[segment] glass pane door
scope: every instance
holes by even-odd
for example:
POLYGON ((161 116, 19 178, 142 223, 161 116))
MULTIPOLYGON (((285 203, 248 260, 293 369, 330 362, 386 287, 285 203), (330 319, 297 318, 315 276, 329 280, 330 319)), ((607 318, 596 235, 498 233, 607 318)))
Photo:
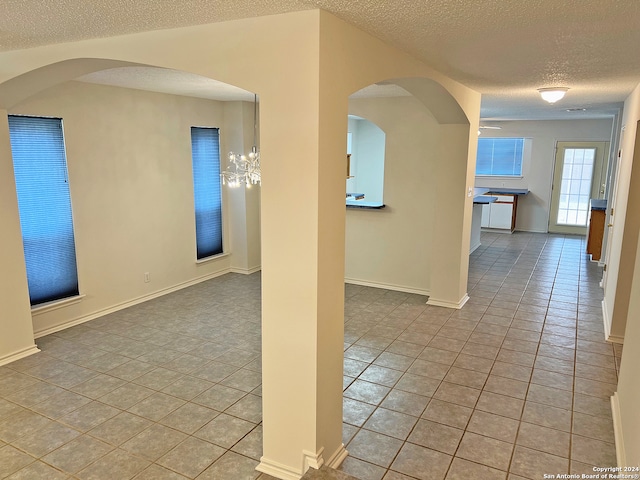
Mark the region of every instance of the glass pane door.
POLYGON ((596 152, 596 148, 565 148, 564 153, 557 221, 557 225, 578 226, 584 227, 587 225, 589 202, 591 194, 592 179, 596 152))

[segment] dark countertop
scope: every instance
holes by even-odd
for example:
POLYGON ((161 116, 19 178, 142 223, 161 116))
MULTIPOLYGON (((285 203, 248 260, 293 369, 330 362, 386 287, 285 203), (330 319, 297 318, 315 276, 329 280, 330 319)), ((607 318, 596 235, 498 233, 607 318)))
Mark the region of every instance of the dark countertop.
POLYGON ((521 195, 525 195, 529 193, 529 189, 520 189, 512 188, 498 187, 492 188, 494 187, 489 187, 489 192, 495 194, 506 194, 521 195))
POLYGON ((607 200, 605 199, 591 199, 591 210, 606 210, 607 206, 607 200))
POLYGON ((498 198, 494 196, 480 195, 475 197, 474 196, 473 203, 476 204, 489 204, 497 201, 499 199, 498 198))
POLYGON ((346 207, 349 209, 383 209, 386 205, 373 202, 360 201, 347 199, 346 202, 346 207))

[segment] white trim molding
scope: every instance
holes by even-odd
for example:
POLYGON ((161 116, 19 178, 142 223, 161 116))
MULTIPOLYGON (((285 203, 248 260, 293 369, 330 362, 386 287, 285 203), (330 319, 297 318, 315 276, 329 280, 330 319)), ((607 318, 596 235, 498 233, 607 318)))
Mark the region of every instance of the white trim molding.
POLYGON ((231 273, 236 273, 241 274, 248 275, 261 271, 261 265, 259 265, 254 267, 246 269, 245 268, 231 267, 230 270, 231 273))
POLYGON ((342 463, 346 458, 349 454, 344 445, 345 444, 341 444, 339 448, 334 453, 326 462, 327 466, 334 469, 338 469, 342 463))
POLYGON ((461 309, 466 303, 470 298, 466 292, 462 299, 458 303, 453 302, 434 299, 430 297, 426 303, 428 305, 443 307, 457 309, 461 309))
POLYGON ((626 459, 626 455, 622 431, 622 421, 620 413, 619 397, 616 391, 611 397, 611 407, 613 419, 614 434, 617 462, 617 466, 622 467, 627 466, 626 459))
MULTIPOLYGON (((197 284, 217 277, 230 272, 229 267, 220 271, 215 272, 153 292, 115 305, 50 327, 38 330, 34 330, 34 338, 39 338, 92 320, 115 312, 165 295, 197 284)), ((43 312, 32 312, 32 316, 35 317, 43 312)))
POLYGON ((0 357, 0 366, 2 366, 13 362, 31 355, 40 352, 40 350, 34 343, 33 345, 19 350, 9 354, 3 355, 5 356, 0 357))
POLYGON ((410 287, 403 286, 394 284, 375 282, 345 277, 345 283, 350 284, 396 291, 407 293, 423 295, 427 296, 430 294, 429 290, 410 287))
POLYGON ((611 320, 606 312, 608 312, 606 304, 606 298, 601 301, 604 330, 605 341, 607 341, 618 344, 624 344, 624 336, 612 335, 611 332, 611 320))
POLYGON ((321 447, 317 453, 314 453, 309 451, 303 450, 303 471, 306 472, 309 468, 313 468, 317 470, 321 468, 324 463, 324 459, 322 455, 324 451, 324 447, 321 447))
POLYGON ((283 480, 300 480, 304 474, 286 465, 273 461, 269 460, 262 456, 260 462, 256 468, 257 471, 270 475, 283 480))

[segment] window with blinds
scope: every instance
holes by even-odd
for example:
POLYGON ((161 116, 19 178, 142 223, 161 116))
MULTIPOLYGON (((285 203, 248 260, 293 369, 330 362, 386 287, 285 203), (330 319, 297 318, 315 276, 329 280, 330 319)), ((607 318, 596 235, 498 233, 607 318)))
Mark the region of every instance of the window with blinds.
POLYGON ((79 295, 73 222, 63 134, 62 119, 9 115, 8 120, 18 202, 30 299, 32 306, 79 295))
POLYGON ((220 161, 219 128, 191 127, 191 134, 194 190, 196 230, 196 240, 197 260, 223 253, 222 236, 222 209, 220 171, 220 161))
POLYGON ((518 177, 522 176, 523 161, 525 140, 524 138, 479 138, 476 165, 476 176, 514 176, 518 177))

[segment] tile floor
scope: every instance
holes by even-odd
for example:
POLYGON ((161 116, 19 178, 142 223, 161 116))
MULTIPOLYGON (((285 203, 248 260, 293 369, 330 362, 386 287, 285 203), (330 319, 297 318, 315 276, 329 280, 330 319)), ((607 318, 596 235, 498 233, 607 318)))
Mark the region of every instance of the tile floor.
MULTIPOLYGON (((616 465, 609 397, 615 391, 621 350, 603 341, 599 282, 602 270, 586 259, 583 237, 518 233, 513 235, 483 234, 483 245, 470 256, 469 301, 461 311, 428 306, 422 296, 351 285, 346 286, 345 329, 344 440, 350 453, 340 470, 362 480, 461 479, 541 479, 544 473, 591 473, 591 467, 616 465)), ((37 340, 42 352, 0 368, 0 479, 210 479, 235 480, 272 478, 253 471, 261 454, 260 277, 230 274, 37 340), (235 302, 239 295, 252 301, 235 302)))

